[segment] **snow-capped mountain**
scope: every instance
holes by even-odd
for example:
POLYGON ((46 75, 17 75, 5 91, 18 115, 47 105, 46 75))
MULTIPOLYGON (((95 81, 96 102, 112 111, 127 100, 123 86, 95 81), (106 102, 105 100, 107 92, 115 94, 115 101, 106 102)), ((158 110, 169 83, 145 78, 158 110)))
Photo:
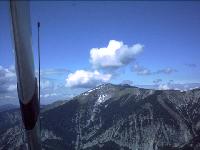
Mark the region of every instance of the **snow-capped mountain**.
MULTIPOLYGON (((51 109, 46 109, 41 113, 42 137, 42 144, 44 149, 49 149, 92 150, 100 149, 105 150, 115 150, 119 149, 130 150, 142 150, 187 149, 200 149, 200 143, 199 139, 200 135, 200 89, 196 89, 188 91, 168 90, 153 90, 134 87, 127 85, 122 85, 104 84, 102 85, 90 90, 75 97, 71 100, 58 105, 54 107, 51 104, 51 109)), ((25 141, 19 110, 16 109, 3 112, 0 113, 0 149, 22 149, 25 141)))

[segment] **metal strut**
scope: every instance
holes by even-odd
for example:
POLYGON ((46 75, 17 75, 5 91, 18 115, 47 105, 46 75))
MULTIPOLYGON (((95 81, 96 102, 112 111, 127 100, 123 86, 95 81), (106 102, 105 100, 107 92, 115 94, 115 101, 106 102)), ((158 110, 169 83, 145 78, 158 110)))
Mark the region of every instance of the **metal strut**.
POLYGON ((39 76, 38 77, 39 79, 38 83, 39 81, 39 86, 38 90, 39 96, 39 106, 40 104, 40 22, 37 23, 38 31, 38 61, 39 65, 38 63, 39 71, 39 76))

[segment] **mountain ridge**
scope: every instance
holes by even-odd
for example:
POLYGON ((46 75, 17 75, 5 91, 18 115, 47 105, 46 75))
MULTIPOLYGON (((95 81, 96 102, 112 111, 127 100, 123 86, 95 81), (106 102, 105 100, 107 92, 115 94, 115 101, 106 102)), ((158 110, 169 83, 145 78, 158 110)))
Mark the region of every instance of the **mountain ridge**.
MULTIPOLYGON (((189 143, 199 135, 200 123, 199 113, 200 99, 200 89, 196 89, 184 92, 176 90, 155 90, 139 88, 128 85, 123 85, 103 84, 83 93, 56 107, 45 111, 41 114, 42 136, 43 149, 87 149, 130 149, 134 150, 136 149, 147 150, 171 148, 172 149, 180 149, 185 147, 189 143)), ((0 136, 5 137, 0 139, 0 145, 7 146, 8 148, 14 145, 23 145, 22 139, 20 144, 14 142, 11 144, 7 142, 14 137, 7 133, 10 131, 16 130, 20 133, 22 126, 20 122, 20 114, 15 122, 9 122, 12 120, 7 119, 8 124, 12 124, 16 128, 6 128, 4 124, 5 130, 0 132, 0 136)), ((0 114, 0 122, 4 118, 6 121, 5 115, 0 114)), ((7 112, 7 116, 16 116, 11 112, 7 112)), ((199 147, 198 143, 194 146, 190 146, 194 149, 199 147)), ((22 132, 19 136, 23 137, 22 132)), ((4 147, 1 146, 0 149, 4 147)))

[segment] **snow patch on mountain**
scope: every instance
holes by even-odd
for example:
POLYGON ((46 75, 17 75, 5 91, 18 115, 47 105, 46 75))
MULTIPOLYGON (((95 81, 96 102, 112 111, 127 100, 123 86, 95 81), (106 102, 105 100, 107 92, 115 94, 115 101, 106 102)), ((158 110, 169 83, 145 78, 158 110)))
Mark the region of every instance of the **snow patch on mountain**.
POLYGON ((110 98, 110 96, 105 94, 106 95, 103 94, 102 96, 101 94, 97 100, 96 105, 98 105, 102 103, 103 103, 110 98))
POLYGON ((92 110, 90 119, 88 120, 88 124, 89 126, 90 122, 93 122, 96 115, 100 110, 99 107, 101 105, 109 99, 111 98, 111 95, 107 94, 100 94, 98 97, 98 98, 95 103, 92 110))
POLYGON ((55 140, 61 140, 63 139, 55 135, 55 133, 53 133, 53 132, 46 129, 44 131, 43 129, 41 133, 42 137, 41 140, 44 141, 48 139, 55 139, 53 140, 57 139, 55 140))

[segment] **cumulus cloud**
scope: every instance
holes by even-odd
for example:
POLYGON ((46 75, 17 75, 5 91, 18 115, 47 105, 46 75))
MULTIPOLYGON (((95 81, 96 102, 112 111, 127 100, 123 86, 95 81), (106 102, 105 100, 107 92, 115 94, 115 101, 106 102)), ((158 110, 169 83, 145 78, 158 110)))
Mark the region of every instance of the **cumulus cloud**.
POLYGON ((159 90, 166 90, 170 89, 169 85, 167 84, 160 84, 158 87, 159 90))
POLYGON ((90 88, 95 86, 103 82, 109 81, 110 80, 112 75, 110 74, 103 74, 98 71, 97 70, 92 72, 93 71, 78 70, 73 73, 70 73, 67 78, 66 81, 66 86, 69 87, 86 88, 90 88))
POLYGON ((90 62, 95 69, 103 69, 118 68, 129 63, 134 60, 135 56, 140 53, 143 49, 144 46, 140 44, 135 44, 129 47, 129 46, 124 44, 122 41, 110 40, 108 46, 103 48, 92 48, 90 51, 90 62))
MULTIPOLYGON (((65 87, 65 82, 62 81, 60 76, 68 74, 70 72, 66 69, 44 69, 46 70, 41 70, 41 103, 44 104, 48 104, 55 101, 59 99, 65 100, 77 95, 83 92, 83 89, 75 89, 71 90, 70 88, 65 87)), ((17 105, 19 104, 17 92, 17 80, 14 66, 8 67, 6 67, 0 66, 0 105, 7 104, 13 104, 17 105)), ((38 74, 36 71, 36 75, 38 74)), ((64 80, 64 76, 63 77, 64 80)))
POLYGON ((170 74, 176 72, 177 72, 177 70, 169 67, 162 69, 160 69, 156 71, 152 71, 149 69, 137 64, 134 64, 132 68, 132 71, 136 73, 138 74, 136 75, 149 75, 164 74, 170 74))
POLYGON ((15 91, 16 89, 16 77, 14 67, 12 66, 8 68, 3 68, 5 67, 0 66, 0 86, 1 84, 0 89, 0 94, 3 93, 7 93, 11 91, 15 91))
POLYGON ((117 70, 115 69, 121 68, 129 64, 133 61, 134 61, 136 55, 142 52, 144 46, 140 44, 135 44, 131 46, 129 46, 125 44, 121 41, 114 40, 110 40, 107 47, 99 48, 92 48, 90 51, 90 62, 92 66, 95 71, 92 71, 78 70, 73 73, 69 74, 66 80, 66 86, 68 87, 89 88, 93 87, 101 83, 103 83, 109 81, 115 74, 117 70), (103 73, 100 72, 105 72, 103 73))
POLYGON ((45 79, 41 79, 40 84, 42 89, 48 88, 54 86, 52 85, 53 83, 49 80, 45 79))
POLYGON ((16 103, 17 98, 16 81, 17 83, 16 78, 14 66, 9 67, 7 68, 0 66, 0 105, 3 104, 12 103, 16 103))
POLYGON ((179 84, 174 82, 174 80, 163 81, 162 79, 157 79, 152 82, 155 84, 154 87, 155 89, 164 90, 172 89, 177 90, 179 90, 190 89, 185 86, 193 87, 193 84, 188 83, 190 84, 179 84))
POLYGON ((192 89, 198 88, 200 87, 200 83, 177 83, 172 80, 169 80, 169 81, 165 83, 161 83, 158 87, 158 89, 164 90, 171 89, 183 91, 193 90, 192 89))
MULTIPOLYGON (((16 74, 14 66, 7 68, 0 66, 0 82, 1 86, 0 87, 0 91, 5 92, 11 92, 16 91, 16 82, 17 84, 16 74)), ((69 70, 65 69, 44 69, 46 70, 41 70, 41 87, 42 89, 51 88, 54 86, 52 81, 46 77, 52 77, 54 75, 59 75, 64 74, 69 72, 69 70)), ((37 72, 36 73, 37 75, 37 72)))
MULTIPOLYGON (((63 81, 62 84, 58 78, 54 79, 55 75, 56 77, 58 76, 68 74, 69 71, 66 69, 44 69, 46 70, 41 70, 41 102, 42 104, 52 102, 59 99, 65 99, 70 97, 70 95, 76 93, 69 90, 65 87, 63 81)), ((14 104, 18 104, 17 87, 17 81, 16 74, 14 66, 8 67, 6 67, 0 66, 0 105, 9 103, 14 104)), ((38 73, 39 72, 36 72, 36 76, 38 73)), ((77 93, 79 92, 80 94, 79 90, 77 93)))
POLYGON ((17 87, 17 85, 15 84, 10 84, 9 86, 8 84, 7 90, 13 92, 11 91, 16 91, 17 87))
POLYGON ((68 87, 89 88, 93 87, 101 83, 109 81, 115 74, 117 69, 121 67, 125 66, 132 62, 135 58, 136 55, 140 53, 143 49, 144 46, 140 44, 135 44, 131 46, 129 46, 125 44, 121 41, 114 40, 110 40, 108 46, 103 48, 92 48, 90 51, 90 64, 91 62, 93 68, 97 70, 93 71, 78 70, 73 73, 69 74, 66 80, 66 86, 68 87), (107 70, 110 73, 105 73, 107 70), (99 72, 99 70, 103 72, 105 72, 103 73, 99 72), (111 72, 111 70, 113 71, 115 72, 111 72))
POLYGON ((1 66, 0 67, 0 76, 1 80, 3 78, 12 78, 16 77, 15 73, 15 69, 14 66, 8 67, 10 68, 5 68, 1 66))
POLYGON ((135 72, 139 75, 151 75, 152 74, 151 70, 148 69, 144 67, 137 64, 134 64, 133 68, 133 72, 135 72))
MULTIPOLYGON (((174 81, 172 80, 167 81, 169 82, 164 83, 163 84, 161 79, 160 78, 160 82, 157 83, 158 89, 161 90, 175 89, 175 87, 173 85, 174 81)), ((158 78, 158 80, 159 80, 159 79, 158 78)))
POLYGON ((46 98, 53 97, 57 96, 57 93, 48 93, 40 96, 43 98, 46 98))

